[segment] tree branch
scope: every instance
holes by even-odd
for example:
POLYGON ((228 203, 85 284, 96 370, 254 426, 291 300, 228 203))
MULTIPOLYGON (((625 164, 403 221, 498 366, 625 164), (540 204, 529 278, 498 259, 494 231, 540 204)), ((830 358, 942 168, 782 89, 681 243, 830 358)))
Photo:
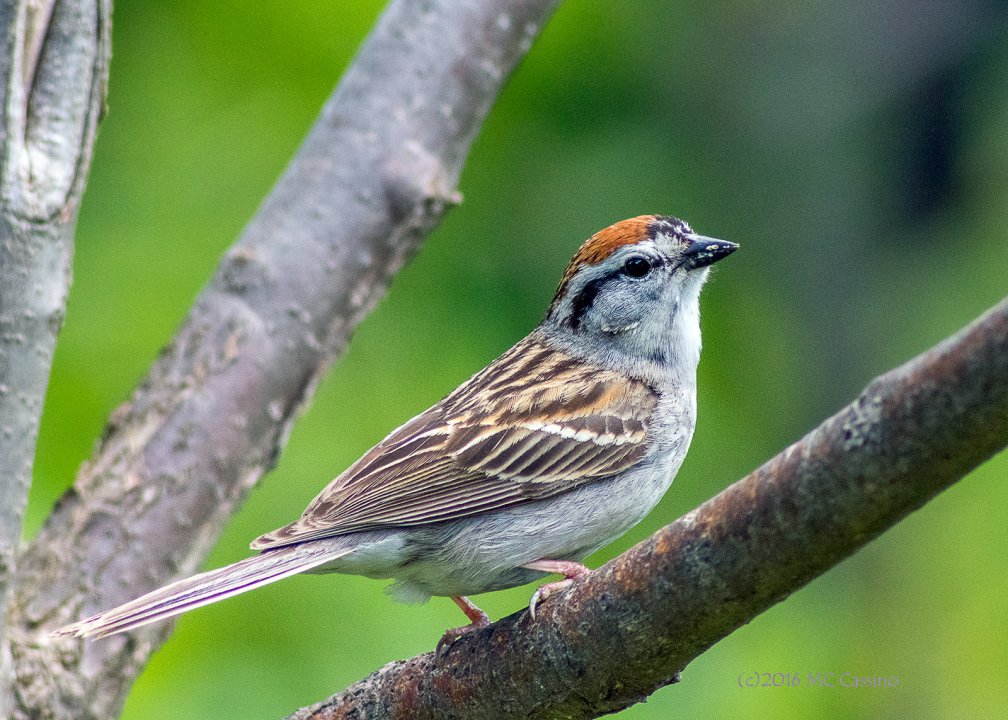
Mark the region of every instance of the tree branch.
POLYGON ((673 681, 694 657, 854 552, 1008 444, 1008 298, 962 331, 902 366, 872 381, 857 399, 792 446, 709 501, 540 606, 535 623, 524 610, 454 644, 442 658, 430 653, 390 664, 341 693, 291 716, 291 720, 335 720, 339 718, 590 718, 624 709, 673 681))
POLYGON ((116 715, 134 678, 171 629, 165 623, 101 643, 52 644, 44 633, 59 624, 116 604, 196 570, 227 520, 262 474, 272 467, 294 418, 363 315, 382 297, 390 280, 457 197, 454 188, 470 144, 502 86, 558 0, 400 0, 389 7, 328 102, 294 160, 205 289, 178 334, 129 401, 114 413, 99 448, 20 561, 12 616, 21 634, 13 648, 19 681, 14 717, 107 718, 116 715))
POLYGON ((0 717, 11 717, 14 676, 8 643, 7 610, 13 587, 15 560, 30 483, 38 431, 57 335, 62 323, 69 286, 77 212, 104 102, 109 58, 109 6, 107 2, 57 3, 53 0, 31 1, 0 3, 0 275, 0 530, 0 717))

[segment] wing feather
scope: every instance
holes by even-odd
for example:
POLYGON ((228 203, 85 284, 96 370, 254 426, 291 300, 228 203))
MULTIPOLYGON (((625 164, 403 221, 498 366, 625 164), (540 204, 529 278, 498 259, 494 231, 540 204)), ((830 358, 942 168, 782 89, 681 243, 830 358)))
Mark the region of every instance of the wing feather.
POLYGON ((550 496, 626 469, 644 459, 650 418, 658 398, 652 386, 588 364, 553 347, 543 338, 533 333, 438 404, 397 429, 334 480, 310 504, 298 521, 258 538, 251 546, 264 549, 361 530, 416 525, 456 519, 550 496))

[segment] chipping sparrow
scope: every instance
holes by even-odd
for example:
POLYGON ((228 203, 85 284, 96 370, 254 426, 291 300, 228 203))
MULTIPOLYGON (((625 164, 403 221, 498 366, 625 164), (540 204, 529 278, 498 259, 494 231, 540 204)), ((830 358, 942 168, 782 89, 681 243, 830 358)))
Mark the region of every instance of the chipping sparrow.
POLYGON ((672 217, 642 216, 614 224, 587 239, 567 268, 544 321, 530 334, 440 402, 397 429, 324 488, 296 522, 257 538, 251 545, 261 554, 163 587, 123 605, 55 631, 54 635, 103 636, 128 630, 303 572, 335 572, 394 579, 390 593, 401 601, 423 601, 434 595, 452 597, 472 623, 447 632, 443 642, 490 621, 465 595, 512 587, 557 572, 566 579, 540 587, 529 607, 589 570, 579 561, 637 524, 662 497, 683 461, 695 427, 696 373, 701 347, 698 301, 709 265, 736 250, 737 244, 697 236, 686 223, 672 217))

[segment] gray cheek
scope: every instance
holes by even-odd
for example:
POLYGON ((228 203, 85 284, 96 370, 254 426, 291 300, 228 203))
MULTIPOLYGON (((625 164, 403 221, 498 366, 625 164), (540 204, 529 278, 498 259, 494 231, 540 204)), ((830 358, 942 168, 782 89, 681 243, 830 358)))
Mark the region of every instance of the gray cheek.
POLYGON ((638 288, 618 288, 611 292, 599 296, 593 306, 593 319, 596 326, 604 332, 621 332, 635 327, 655 311, 656 300, 651 293, 641 294, 638 288))

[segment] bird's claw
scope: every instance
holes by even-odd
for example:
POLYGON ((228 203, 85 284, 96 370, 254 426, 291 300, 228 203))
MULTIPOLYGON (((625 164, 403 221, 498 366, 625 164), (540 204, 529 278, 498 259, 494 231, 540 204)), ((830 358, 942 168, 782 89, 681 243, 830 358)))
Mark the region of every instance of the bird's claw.
POLYGON ((435 649, 435 654, 439 657, 446 655, 451 646, 460 638, 464 635, 469 634, 489 625, 489 621, 482 623, 473 623, 463 626, 450 629, 446 631, 438 642, 435 649))
POLYGON ((465 597, 456 596, 451 599, 465 612, 472 622, 468 625, 452 628, 446 631, 438 642, 435 649, 436 656, 441 657, 447 653, 453 643, 464 635, 474 632, 491 624, 489 617, 481 610, 465 597))
POLYGON ((536 608, 541 599, 543 599, 541 589, 537 589, 533 594, 530 600, 528 608, 531 619, 534 622, 536 618, 536 608))
POLYGON ((536 617, 536 608, 539 603, 545 600, 549 597, 556 591, 567 587, 573 582, 573 578, 566 578, 566 579, 546 584, 538 588, 531 597, 529 605, 529 612, 532 620, 535 621, 536 617))

